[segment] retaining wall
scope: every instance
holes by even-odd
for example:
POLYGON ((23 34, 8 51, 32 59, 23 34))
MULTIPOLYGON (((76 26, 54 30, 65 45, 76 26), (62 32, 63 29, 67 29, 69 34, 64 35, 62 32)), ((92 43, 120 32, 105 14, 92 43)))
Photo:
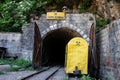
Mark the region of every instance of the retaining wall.
POLYGON ((0 47, 4 47, 7 48, 7 54, 5 55, 10 56, 17 56, 21 58, 32 60, 33 47, 34 39, 33 40, 34 37, 33 26, 31 25, 27 26, 23 26, 22 29, 23 33, 7 33, 9 32, 3 33, 1 31, 0 36, 0 47))
POLYGON ((0 47, 3 47, 7 48, 7 55, 18 55, 16 54, 21 53, 21 38, 22 34, 20 33, 0 33, 0 47))
POLYGON ((118 20, 117 20, 108 25, 107 26, 106 28, 97 33, 97 48, 100 59, 100 76, 101 80, 120 80, 120 19, 118 20))

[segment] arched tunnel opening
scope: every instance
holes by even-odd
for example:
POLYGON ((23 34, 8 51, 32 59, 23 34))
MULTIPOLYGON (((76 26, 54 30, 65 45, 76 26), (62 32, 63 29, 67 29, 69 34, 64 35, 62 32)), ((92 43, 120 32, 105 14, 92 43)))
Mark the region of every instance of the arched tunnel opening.
POLYGON ((64 66, 65 62, 65 50, 66 46, 70 39, 74 38, 75 37, 81 37, 80 34, 73 30, 68 28, 58 28, 60 29, 53 30, 49 32, 43 37, 42 42, 42 65, 45 66, 57 65, 61 65, 64 66))

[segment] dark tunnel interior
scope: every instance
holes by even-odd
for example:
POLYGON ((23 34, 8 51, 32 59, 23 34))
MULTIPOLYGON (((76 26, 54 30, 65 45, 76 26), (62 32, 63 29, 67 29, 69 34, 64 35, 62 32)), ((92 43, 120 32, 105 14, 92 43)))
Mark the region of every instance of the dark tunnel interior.
POLYGON ((42 65, 45 66, 56 65, 60 65, 64 66, 65 60, 65 48, 70 39, 72 39, 72 38, 80 36, 77 32, 68 28, 61 28, 59 29, 53 30, 47 33, 45 37, 43 38, 42 45, 42 65))

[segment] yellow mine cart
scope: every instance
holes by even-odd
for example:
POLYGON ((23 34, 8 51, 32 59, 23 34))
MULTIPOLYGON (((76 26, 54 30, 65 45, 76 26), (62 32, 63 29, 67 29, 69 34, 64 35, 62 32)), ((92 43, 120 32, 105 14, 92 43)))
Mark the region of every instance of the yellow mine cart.
POLYGON ((71 74, 72 73, 74 72, 76 68, 81 71, 81 74, 88 74, 88 44, 86 40, 80 37, 76 37, 72 39, 68 42, 68 43, 66 47, 65 66, 66 73, 70 74, 69 73, 71 74))

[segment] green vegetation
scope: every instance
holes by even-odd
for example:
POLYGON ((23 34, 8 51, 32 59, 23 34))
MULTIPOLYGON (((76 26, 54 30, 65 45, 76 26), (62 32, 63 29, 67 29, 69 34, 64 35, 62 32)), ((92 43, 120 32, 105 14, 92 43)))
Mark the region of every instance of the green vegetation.
POLYGON ((32 63, 33 62, 22 59, 10 60, 12 59, 0 59, 0 64, 9 64, 11 66, 9 70, 10 71, 17 71, 21 70, 30 69, 31 71, 32 67, 30 66, 32 63))
POLYGON ((83 2, 80 8, 80 12, 84 12, 89 8, 91 4, 91 0, 83 0, 83 2))
POLYGON ((83 75, 80 79, 81 80, 95 80, 97 79, 93 78, 88 75, 87 76, 83 75))
POLYGON ((5 73, 2 71, 0 71, 0 75, 3 74, 5 73))
MULTIPOLYGON (((87 75, 83 75, 80 79, 81 80, 96 80, 96 79, 89 76, 90 75, 85 76, 87 75)), ((69 80, 67 77, 63 80, 69 80)))
POLYGON ((103 27, 106 27, 104 26, 110 23, 110 21, 109 20, 100 18, 97 18, 96 21, 96 27, 97 25, 96 29, 98 30, 103 27))
MULTIPOLYGON (((73 9, 73 7, 75 4, 77 8, 78 7, 80 6, 80 13, 85 12, 88 10, 91 5, 91 2, 92 4, 93 0, 68 0, 70 1, 66 0, 0 0, 0 32, 21 32, 21 29, 22 25, 29 24, 30 20, 30 18, 35 18, 35 16, 39 16, 44 13, 48 10, 53 10, 62 11, 62 7, 65 6, 66 6, 70 9, 73 9)), ((109 21, 105 19, 98 18, 97 21, 97 29, 101 28, 101 26, 103 26, 109 23, 109 21)), ((98 12, 96 11, 88 11, 94 14, 95 14, 98 12)), ((120 2, 120 0, 114 0, 112 1, 120 2)), ((113 0, 108 0, 111 1, 113 0)))
POLYGON ((1 65, 4 64, 10 64, 12 62, 8 59, 0 59, 0 63, 1 65))
POLYGON ((91 1, 93 0, 68 0, 70 1, 66 0, 0 0, 0 32, 21 32, 21 29, 22 25, 29 24, 31 16, 33 19, 36 15, 39 16, 44 13, 45 13, 47 9, 50 10, 54 10, 54 9, 58 11, 62 11, 62 7, 65 6, 66 6, 70 9, 73 9, 73 5, 79 6, 77 5, 81 4, 79 3, 82 2, 80 10, 80 12, 83 12, 88 9, 91 4, 91 1))
POLYGON ((69 80, 67 76, 64 80, 69 80))
POLYGON ((29 61, 22 59, 17 59, 13 61, 13 64, 16 65, 23 67, 25 67, 31 64, 31 61, 29 61))
MULTIPOLYGON (((1 1, 0 2, 0 31, 7 32, 20 32, 21 30, 21 28, 23 24, 27 24, 29 21, 31 16, 29 15, 36 13, 37 13, 37 9, 38 9, 47 3, 45 0, 44 2, 40 0, 5 0, 5 1, 3 0, 1 1)), ((39 13, 39 15, 43 12, 39 10, 38 15, 39 13)))

